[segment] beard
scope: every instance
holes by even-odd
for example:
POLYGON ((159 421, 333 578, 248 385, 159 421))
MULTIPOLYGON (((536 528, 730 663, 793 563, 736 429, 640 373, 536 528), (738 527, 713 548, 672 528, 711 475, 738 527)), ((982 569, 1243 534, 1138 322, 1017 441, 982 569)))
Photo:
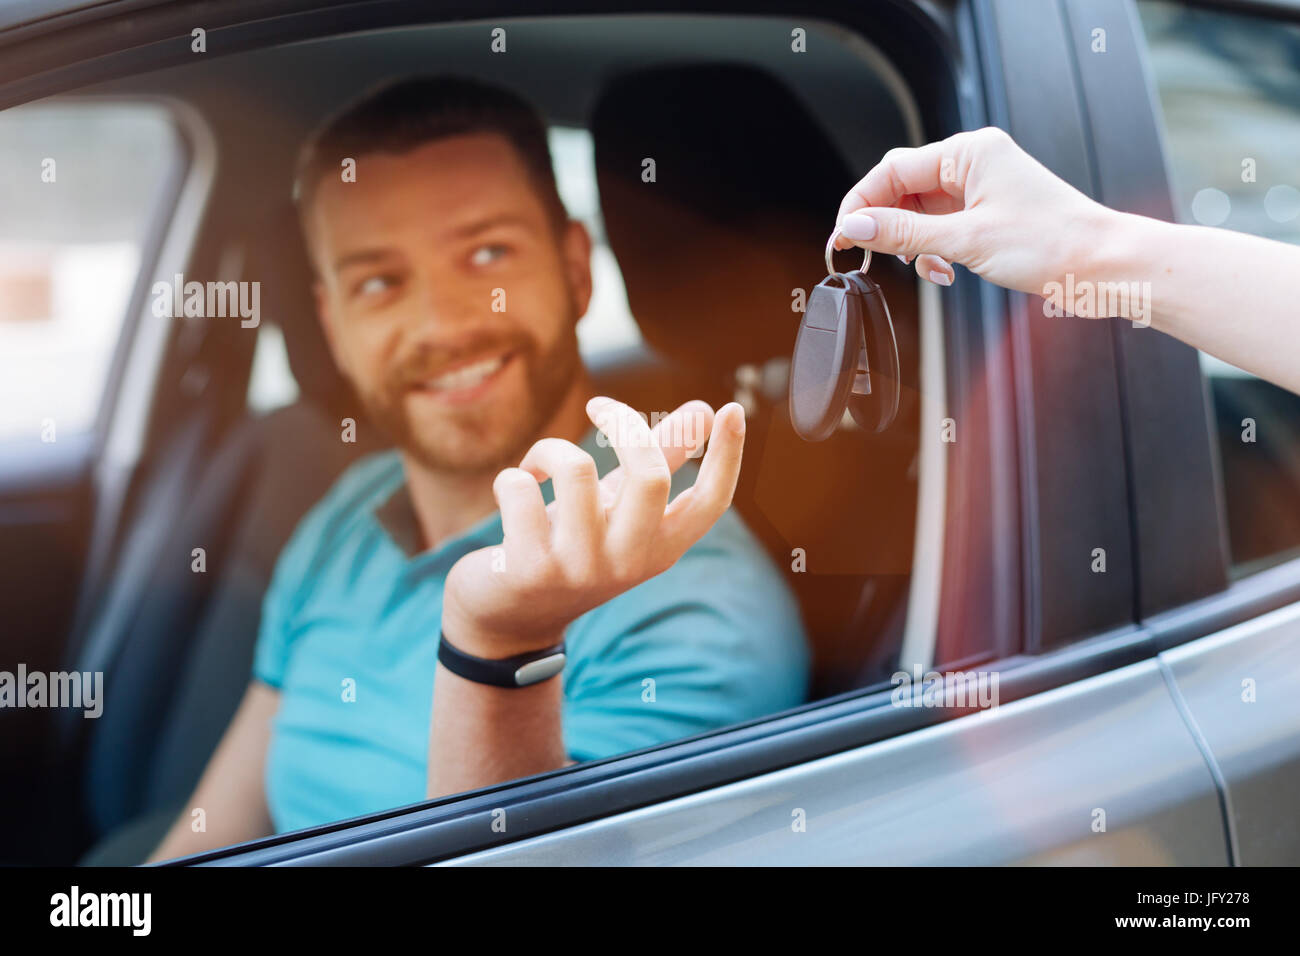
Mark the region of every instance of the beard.
POLYGON ((360 394, 361 401, 372 421, 393 443, 425 467, 436 472, 461 474, 492 473, 517 464, 548 422, 554 418, 572 386, 580 364, 575 311, 554 343, 545 348, 533 337, 520 329, 481 333, 452 350, 422 344, 407 355, 379 388, 360 394), (414 421, 406 401, 412 390, 450 364, 470 356, 510 352, 510 364, 520 363, 528 386, 526 401, 504 403, 499 400, 444 408, 435 420, 414 421))

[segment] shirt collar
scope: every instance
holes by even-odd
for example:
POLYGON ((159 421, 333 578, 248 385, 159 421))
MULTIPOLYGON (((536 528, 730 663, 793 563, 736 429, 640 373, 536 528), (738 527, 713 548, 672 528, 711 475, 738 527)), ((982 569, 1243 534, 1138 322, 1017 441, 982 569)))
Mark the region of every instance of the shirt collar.
MULTIPOLYGON (((379 526, 409 561, 421 556, 421 532, 403 467, 402 479, 395 489, 375 506, 372 513, 379 526)), ((466 543, 482 541, 481 546, 500 541, 500 512, 494 511, 462 533, 444 540, 429 553, 436 556, 455 546, 458 550, 474 550, 457 547, 466 543)), ((577 444, 591 455, 597 466, 598 474, 602 477, 617 465, 617 454, 593 425, 577 444)), ((547 480, 541 486, 544 501, 549 504, 554 497, 551 481, 547 480)))

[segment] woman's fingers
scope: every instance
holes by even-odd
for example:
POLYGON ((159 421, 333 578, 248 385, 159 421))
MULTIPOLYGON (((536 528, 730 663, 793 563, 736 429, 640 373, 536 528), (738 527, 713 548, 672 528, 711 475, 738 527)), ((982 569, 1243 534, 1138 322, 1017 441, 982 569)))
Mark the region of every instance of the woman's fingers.
POLYGON ((916 148, 895 148, 887 152, 878 164, 848 191, 840 205, 837 222, 864 207, 893 206, 907 195, 941 191, 956 195, 961 191, 957 182, 955 165, 951 168, 943 162, 950 143, 946 141, 938 141, 916 148))
POLYGON ((920 277, 941 286, 951 285, 955 277, 955 273, 950 264, 938 256, 926 254, 917 257, 915 261, 915 270, 920 277))
POLYGON ((894 148, 847 193, 841 203, 836 221, 842 235, 834 245, 842 249, 855 245, 875 251, 896 254, 908 261, 927 255, 927 260, 915 267, 923 279, 948 285, 954 277, 949 262, 966 262, 975 256, 980 239, 979 223, 989 224, 977 215, 978 202, 970 199, 978 169, 997 168, 1007 153, 1016 150, 1005 132, 994 127, 961 133, 917 148, 894 148))
POLYGON ((841 235, 857 245, 877 252, 904 255, 909 259, 924 254, 939 256, 948 261, 962 261, 969 249, 974 232, 971 212, 959 212, 943 215, 930 215, 893 207, 872 207, 846 216, 839 224, 841 235))
MULTIPOLYGON (((939 256, 927 254, 914 256, 900 254, 896 256, 906 264, 912 264, 920 278, 941 285, 950 285, 956 275, 948 263, 939 256)), ((935 193, 923 195, 909 194, 898 202, 899 208, 912 212, 926 214, 934 214, 951 212, 952 198, 942 194, 942 202, 932 199, 935 193)))

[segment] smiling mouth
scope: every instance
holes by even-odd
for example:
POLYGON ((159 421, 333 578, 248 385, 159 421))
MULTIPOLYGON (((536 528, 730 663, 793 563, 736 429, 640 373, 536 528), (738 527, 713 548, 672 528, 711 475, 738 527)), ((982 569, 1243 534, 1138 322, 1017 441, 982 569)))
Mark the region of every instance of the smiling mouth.
POLYGON ((494 356, 465 363, 415 385, 416 390, 450 398, 472 398, 492 379, 501 371, 514 356, 514 351, 509 351, 494 356))

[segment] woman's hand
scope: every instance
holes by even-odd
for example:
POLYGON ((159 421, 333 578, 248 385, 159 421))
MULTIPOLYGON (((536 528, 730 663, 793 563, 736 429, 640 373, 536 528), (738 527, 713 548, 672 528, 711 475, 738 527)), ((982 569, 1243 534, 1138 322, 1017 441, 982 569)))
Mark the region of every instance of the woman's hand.
POLYGON ((1091 257, 1091 248, 1101 242, 1116 214, 1062 181, 1020 148, 1005 131, 993 127, 963 133, 917 148, 894 148, 844 196, 837 219, 844 236, 835 242, 838 249, 856 246, 913 260, 921 278, 946 286, 953 281, 952 261, 999 285, 1040 296, 1049 282, 1060 282, 1067 271, 1078 271, 1091 257))
POLYGON ((1300 352, 1293 345, 1300 322, 1295 302, 1294 277, 1300 274, 1300 246, 1223 229, 1172 223, 1108 209, 1053 175, 1000 130, 988 127, 917 148, 892 150, 843 198, 837 219, 845 238, 836 239, 836 248, 862 247, 915 259, 921 277, 947 286, 955 276, 949 263, 958 262, 997 285, 1046 298, 1055 309, 1044 314, 1089 317, 1121 316, 1163 332, 1300 395, 1300 352))
POLYGON ((730 402, 715 414, 704 401, 687 402, 652 429, 629 405, 599 396, 587 403, 588 416, 613 445, 621 464, 600 480, 593 457, 577 445, 555 437, 537 441, 517 466, 498 473, 493 488, 503 520, 504 543, 466 554, 449 571, 443 603, 443 630, 455 646, 473 655, 498 659, 555 644, 570 621, 667 569, 717 521, 731 503, 741 463, 745 422, 742 406, 730 402), (669 502, 671 475, 712 436, 694 485, 669 502), (551 478, 555 500, 545 505, 539 483, 551 478))

